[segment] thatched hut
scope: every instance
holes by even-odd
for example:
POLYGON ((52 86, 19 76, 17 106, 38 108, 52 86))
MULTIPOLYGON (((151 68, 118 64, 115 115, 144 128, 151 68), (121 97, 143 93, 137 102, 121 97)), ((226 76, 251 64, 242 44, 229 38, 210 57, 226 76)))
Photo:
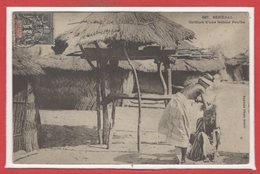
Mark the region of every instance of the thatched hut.
MULTIPOLYGON (((40 101, 40 105, 42 109, 66 109, 89 110, 96 110, 96 93, 95 89, 97 74, 96 69, 93 69, 86 60, 79 57, 73 57, 61 55, 54 55, 53 53, 37 59, 37 61, 45 71, 46 75, 41 77, 41 86, 39 89, 39 93, 42 97, 40 101)), ((182 86, 186 86, 201 75, 207 72, 213 75, 224 69, 224 66, 218 58, 219 57, 213 57, 208 54, 207 57, 199 58, 186 56, 179 58, 175 55, 170 56, 172 62, 170 65, 172 72, 172 76, 173 92, 176 92, 182 86)), ((105 79, 106 89, 106 93, 118 93, 131 94, 137 92, 136 85, 131 68, 126 61, 120 60, 115 68, 113 65, 108 64, 105 69, 106 73, 105 79)), ((153 60, 133 60, 132 62, 137 72, 142 93, 153 94, 163 94, 163 89, 158 72, 157 66, 153 60)), ((117 102, 117 105, 127 105, 127 103, 122 100, 117 102)), ((167 79, 167 73, 163 71, 164 78, 167 79)), ((94 60, 92 65, 96 66, 96 62, 94 60)), ((193 52, 198 51, 198 49, 194 48, 193 52)), ((183 53, 184 49, 180 46, 179 46, 183 53)))
POLYGON ((234 81, 248 81, 249 79, 249 54, 247 50, 245 53, 238 54, 238 55, 232 58, 226 58, 226 63, 225 61, 226 69, 226 70, 229 75, 232 79, 234 81))
MULTIPOLYGON (((55 55, 49 55, 36 60, 42 67, 45 71, 45 75, 40 77, 40 83, 41 85, 38 91, 39 95, 43 96, 40 101, 40 107, 43 109, 57 109, 74 110, 72 109, 81 110, 96 110, 96 86, 97 70, 92 68, 86 60, 78 57, 70 57, 55 55)), ((109 64, 105 69, 106 73, 105 77, 105 81, 106 93, 122 93, 131 94, 132 90, 131 86, 133 86, 133 76, 130 70, 125 70, 121 68, 115 67, 111 67, 109 64)), ((116 105, 121 105, 123 101, 118 101, 116 105)), ((96 64, 94 61, 93 63, 95 66, 96 64)))
POLYGON ((19 150, 24 150, 28 152, 35 150, 39 148, 38 139, 38 131, 40 128, 40 120, 38 100, 36 92, 37 81, 34 77, 38 76, 45 73, 44 72, 39 65, 38 65, 32 60, 28 57, 23 56, 17 53, 14 53, 13 58, 13 151, 15 152, 19 150))
MULTIPOLYGON (((140 46, 155 45, 162 47, 172 48, 174 50, 177 46, 179 41, 186 40, 190 40, 194 38, 194 32, 170 20, 158 13, 145 12, 116 12, 104 13, 92 13, 71 30, 57 37, 53 49, 57 55, 65 51, 66 53, 74 52, 79 47, 81 51, 80 56, 88 61, 91 67, 97 68, 98 72, 97 84, 97 104, 98 128, 100 131, 101 121, 101 108, 100 97, 104 102, 107 98, 107 94, 105 88, 105 68, 108 64, 117 66, 120 59, 129 61, 128 63, 132 70, 137 87, 138 111, 138 136, 138 152, 140 149, 140 133, 141 111, 141 94, 139 82, 136 70, 129 58, 138 60, 142 59, 158 59, 165 62, 165 65, 169 66, 169 62, 166 56, 169 52, 161 49, 155 50, 141 51, 138 49, 140 46), (88 49, 90 45, 95 45, 96 49, 88 49), (94 66, 91 60, 97 61, 97 66, 94 66), (105 49, 101 47, 101 43, 105 45, 105 49)), ((110 127, 107 104, 108 103, 102 102, 103 122, 103 143, 109 145, 109 137, 110 127)), ((170 80, 171 71, 168 66, 168 77, 170 80)), ((171 95, 171 83, 169 83, 168 92, 171 95)), ((115 112, 115 107, 112 108, 112 120, 115 112)))
MULTIPOLYGON (((180 88, 196 81, 202 74, 207 73, 214 75, 220 72, 225 67, 221 61, 217 58, 209 59, 211 58, 205 59, 189 59, 184 58, 180 59, 176 59, 173 64, 172 62, 170 65, 172 72, 172 80, 173 94, 180 88)), ((157 72, 157 67, 153 60, 149 60, 141 61, 135 60, 137 61, 133 61, 139 76, 140 82, 140 86, 143 93, 163 94, 163 87, 160 81, 160 78, 157 72)), ((124 61, 119 62, 119 67, 125 70, 131 70, 124 61)), ((164 70, 163 74, 166 80, 167 73, 164 70)), ((136 92, 135 86, 132 92, 136 92)))

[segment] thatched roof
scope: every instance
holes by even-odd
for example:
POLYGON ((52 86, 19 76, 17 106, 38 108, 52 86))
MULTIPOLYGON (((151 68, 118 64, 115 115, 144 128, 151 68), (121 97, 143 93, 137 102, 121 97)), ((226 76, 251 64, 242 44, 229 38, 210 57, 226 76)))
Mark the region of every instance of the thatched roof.
POLYGON ((226 60, 225 64, 229 66, 244 65, 249 65, 249 53, 247 50, 245 53, 241 53, 232 58, 226 58, 226 60))
MULTIPOLYGON (((215 59, 177 59, 175 62, 175 63, 170 64, 171 69, 174 71, 179 71, 198 72, 216 72, 222 69, 224 69, 224 66, 218 58, 213 58, 215 59)), ((137 71, 148 72, 157 72, 157 66, 154 62, 153 60, 141 60, 143 61, 135 60, 137 61, 133 61, 133 63, 137 71)), ((120 61, 118 66, 124 69, 130 69, 129 65, 124 61, 120 61)))
POLYGON ((56 53, 62 53, 67 46, 68 46, 66 53, 74 52, 80 44, 84 47, 88 47, 91 43, 96 42, 101 42, 107 45, 111 45, 116 41, 125 41, 129 43, 133 43, 138 46, 152 44, 156 44, 160 46, 167 47, 176 48, 179 41, 186 40, 190 40, 194 38, 194 32, 186 28, 181 25, 174 22, 158 13, 154 12, 111 12, 109 13, 98 12, 92 13, 88 16, 76 26, 72 29, 57 37, 55 41, 55 47, 53 47, 56 53))
MULTIPOLYGON (((86 60, 78 57, 62 56, 57 55, 53 55, 53 56, 42 58, 37 60, 38 63, 42 65, 43 68, 48 68, 64 70, 77 71, 89 71, 93 70, 86 60)), ((214 59, 179 59, 175 60, 175 64, 171 64, 171 69, 174 71, 179 71, 202 72, 216 72, 224 68, 224 66, 222 62, 217 58, 212 58, 214 59)), ((137 71, 146 72, 157 72, 157 66, 154 60, 133 60, 132 62, 137 71)), ((119 61, 119 67, 126 70, 131 70, 131 68, 128 63, 127 61, 119 61)), ((95 65, 95 61, 91 62, 95 65)))
MULTIPOLYGON (((63 70, 78 71, 91 71, 92 69, 88 62, 84 59, 79 58, 81 57, 76 57, 60 55, 49 55, 36 60, 42 67, 43 68, 47 68, 63 70)), ((96 66, 96 63, 93 61, 92 63, 96 66)))
MULTIPOLYGON (((184 40, 179 47, 186 49, 177 50, 176 54, 169 57, 172 62, 176 62, 171 64, 171 69, 174 71, 180 71, 201 72, 216 72, 225 68, 224 63, 209 50, 205 49, 198 49, 190 44, 186 44, 184 40), (183 56, 184 53, 187 56, 183 56)), ((45 51, 50 53, 37 59, 37 62, 42 65, 43 68, 48 68, 64 70, 79 71, 89 71, 93 70, 89 64, 86 60, 79 57, 67 56, 63 54, 59 55, 55 55, 53 52, 45 51)), ((153 59, 147 60, 132 60, 132 62, 137 71, 146 72, 157 72, 157 66, 153 59)), ((119 67, 126 70, 131 70, 131 69, 127 61, 121 60, 123 61, 119 61, 119 67)), ((95 61, 91 62, 96 66, 95 61)), ((42 52, 41 50, 37 52, 42 52)))
POLYGON ((39 75, 44 74, 44 72, 39 64, 38 64, 29 56, 22 55, 15 52, 13 56, 12 62, 13 64, 13 75, 30 76, 35 76, 39 75))

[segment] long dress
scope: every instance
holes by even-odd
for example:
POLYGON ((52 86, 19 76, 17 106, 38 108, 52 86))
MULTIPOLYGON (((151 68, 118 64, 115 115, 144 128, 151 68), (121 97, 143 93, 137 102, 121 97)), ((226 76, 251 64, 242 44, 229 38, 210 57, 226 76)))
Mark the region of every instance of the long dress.
POLYGON ((213 160, 214 159, 214 155, 216 151, 216 145, 219 133, 220 133, 218 128, 216 128, 216 126, 215 122, 211 123, 207 122, 205 119, 201 118, 200 118, 197 120, 196 131, 193 135, 194 135, 194 139, 192 143, 192 146, 189 152, 188 153, 187 158, 194 161, 205 160, 203 159, 209 158, 209 160, 213 160))
POLYGON ((159 133, 166 135, 167 139, 168 142, 178 147, 188 147, 189 145, 189 138, 191 131, 191 123, 192 111, 191 107, 192 107, 191 101, 186 98, 182 93, 178 93, 174 95, 174 96, 168 104, 163 114, 159 123, 159 130, 158 128, 159 133))

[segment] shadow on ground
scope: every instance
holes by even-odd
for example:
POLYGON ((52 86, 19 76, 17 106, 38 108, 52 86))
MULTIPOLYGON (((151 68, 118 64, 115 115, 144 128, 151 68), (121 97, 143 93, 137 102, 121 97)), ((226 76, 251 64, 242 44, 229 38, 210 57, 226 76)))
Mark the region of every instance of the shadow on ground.
POLYGON ((69 126, 63 125, 65 126, 53 125, 42 125, 41 130, 39 136, 39 143, 41 147, 42 148, 55 147, 74 146, 90 144, 96 144, 97 140, 97 131, 94 129, 89 128, 85 126, 69 126))
POLYGON ((132 154, 127 154, 121 155, 113 159, 116 161, 124 163, 139 164, 178 164, 178 157, 173 154, 145 154, 139 153, 141 154, 135 153, 130 153, 132 154))
POLYGON ((223 160, 224 164, 248 164, 249 162, 249 154, 247 153, 237 153, 231 152, 233 153, 229 152, 219 152, 220 156, 224 156, 223 160))

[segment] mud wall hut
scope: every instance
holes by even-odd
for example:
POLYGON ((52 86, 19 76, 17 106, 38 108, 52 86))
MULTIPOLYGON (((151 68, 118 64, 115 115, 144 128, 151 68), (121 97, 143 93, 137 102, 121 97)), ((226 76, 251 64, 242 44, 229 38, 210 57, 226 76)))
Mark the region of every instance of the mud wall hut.
POLYGON ((226 67, 226 71, 233 81, 249 81, 249 55, 247 50, 245 53, 238 54, 238 55, 232 58, 226 58, 226 62, 225 63, 226 67))
MULTIPOLYGON (((79 57, 66 56, 62 55, 52 55, 54 54, 37 59, 37 61, 45 71, 47 75, 41 76, 39 92, 41 97, 40 106, 43 109, 59 109, 96 110, 96 93, 95 89, 97 72, 90 65, 86 60, 79 57)), ((172 70, 172 76, 173 92, 177 92, 181 87, 193 82, 198 79, 198 77, 207 72, 213 75, 224 69, 224 65, 218 58, 206 53, 201 57, 196 56, 194 52, 198 52, 189 50, 187 56, 183 56, 183 52, 187 53, 187 50, 181 49, 182 53, 177 53, 169 58, 172 62, 170 66, 172 70), (181 54, 181 56, 176 55, 181 54)), ((127 62, 127 61, 120 60, 117 65, 112 64, 108 64, 105 70, 106 74, 105 81, 107 93, 122 93, 129 94, 137 92, 136 85, 131 68, 127 62)), ((133 64, 137 71, 139 79, 140 86, 142 93, 151 94, 163 94, 164 90, 161 82, 156 63, 152 60, 132 60, 133 64)), ((126 106, 129 101, 125 100, 119 100, 117 103, 118 106, 126 106)), ((164 78, 167 83, 167 73, 163 71, 164 78)), ((91 62, 96 66, 95 61, 91 62)))
MULTIPOLYGON (((97 70, 93 69, 86 60, 79 57, 58 56, 54 55, 49 55, 36 60, 41 65, 45 72, 45 75, 40 78, 40 82, 39 95, 43 96, 40 101, 40 107, 43 109, 55 109, 74 110, 72 109, 81 110, 96 110, 96 77, 98 73, 97 70)), ((133 85, 133 79, 131 71, 126 71, 122 69, 109 64, 106 69, 105 84, 107 93, 132 93, 133 85)), ((118 101, 117 105, 121 105, 122 101, 118 101)), ((92 64, 95 64, 94 60, 92 64)))
MULTIPOLYGON (((196 81, 201 75, 205 73, 209 73, 213 75, 217 74, 221 71, 224 70, 225 66, 220 59, 207 51, 203 49, 197 49, 185 49, 178 50, 175 54, 170 57, 171 62, 170 67, 172 71, 172 76, 173 92, 177 92, 180 88, 196 81)), ((144 93, 163 94, 163 87, 160 81, 159 73, 158 72, 156 63, 152 60, 140 60, 142 61, 135 60, 133 63, 137 70, 140 83, 141 91, 144 93)), ((131 71, 129 67, 125 61, 120 61, 118 66, 123 69, 131 71)), ((166 82, 167 82, 167 73, 163 70, 163 75, 166 82)), ((136 87, 134 84, 133 92, 136 92, 136 87)))
POLYGON ((36 88, 37 88, 37 76, 44 74, 44 72, 39 65, 36 64, 33 60, 28 57, 22 56, 19 54, 14 53, 13 60, 13 151, 15 152, 20 150, 24 150, 28 152, 39 149, 38 138, 38 132, 40 129, 40 119, 39 106, 38 102, 39 100, 36 88))

